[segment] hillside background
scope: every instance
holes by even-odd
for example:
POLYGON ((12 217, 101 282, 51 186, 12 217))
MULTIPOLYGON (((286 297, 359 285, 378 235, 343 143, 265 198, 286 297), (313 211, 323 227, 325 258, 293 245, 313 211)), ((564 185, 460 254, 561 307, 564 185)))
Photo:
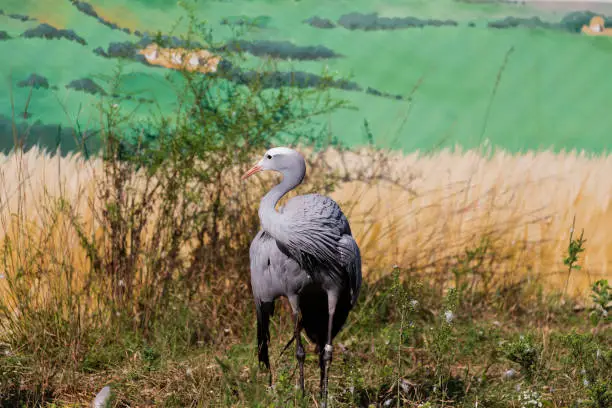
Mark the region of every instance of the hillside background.
MULTIPOLYGON (((475 148, 488 139, 492 145, 514 152, 538 149, 606 151, 612 119, 608 113, 612 43, 609 38, 581 36, 580 29, 593 13, 575 12, 593 4, 562 2, 564 7, 550 7, 555 3, 439 0, 338 1, 331 4, 307 0, 301 1, 198 1, 194 9, 197 17, 206 21, 218 43, 228 43, 239 36, 246 54, 245 67, 258 68, 272 56, 277 71, 320 75, 325 71, 348 80, 333 95, 348 100, 354 109, 343 109, 311 125, 318 138, 332 135, 349 146, 368 144, 366 126, 376 146, 410 151, 431 151, 441 147, 475 148)), ((118 94, 125 99, 120 103, 145 118, 152 109, 169 109, 174 100, 165 75, 180 75, 131 59, 130 43, 143 45, 143 35, 160 33, 181 37, 187 24, 176 23, 185 11, 175 1, 103 0, 73 3, 69 0, 26 1, 6 0, 2 3, 0 53, 8 57, 3 65, 0 93, 2 148, 7 150, 12 101, 19 124, 32 127, 32 137, 51 147, 61 138, 69 150, 72 142, 67 135, 58 136, 57 126, 96 129, 96 103, 98 95, 67 85, 86 78, 104 89, 103 76, 115 70, 120 59, 124 76, 118 94), (22 34, 44 22, 58 29, 72 30, 79 39, 23 38, 22 34), (19 85, 34 73, 48 80, 30 94, 30 89, 19 85)), ((594 8, 604 9, 606 4, 597 3, 594 8)))

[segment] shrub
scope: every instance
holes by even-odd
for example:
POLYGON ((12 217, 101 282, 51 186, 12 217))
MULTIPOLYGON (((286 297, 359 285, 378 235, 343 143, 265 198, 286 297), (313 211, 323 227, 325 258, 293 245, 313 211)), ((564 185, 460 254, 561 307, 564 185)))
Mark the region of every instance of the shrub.
MULTIPOLYGON (((240 187, 239 174, 273 143, 300 144, 303 133, 297 130, 313 117, 340 107, 343 103, 330 97, 324 85, 314 88, 282 88, 276 91, 265 90, 256 76, 247 86, 229 81, 222 72, 205 76, 183 71, 179 79, 168 77, 177 90, 176 111, 151 116, 145 123, 135 122, 114 97, 100 101, 102 151, 90 163, 100 171, 92 179, 94 184, 76 200, 43 194, 39 202, 38 223, 27 221, 24 208, 29 205, 27 173, 16 174, 23 182, 18 192, 20 212, 3 223, 8 232, 0 245, 2 265, 8 286, 0 302, 1 335, 23 367, 35 367, 39 375, 28 378, 39 391, 29 401, 37 404, 49 399, 47 392, 63 382, 74 383, 80 372, 94 372, 112 367, 130 356, 147 361, 153 370, 163 349, 180 355, 188 346, 219 341, 227 330, 239 332, 249 329, 251 315, 243 310, 249 287, 248 249, 259 223, 256 207, 261 190, 271 184, 265 179, 257 191, 240 187)), ((305 188, 325 192, 333 188, 334 175, 312 173, 305 188)), ((25 369, 9 365, 16 381, 0 383, 0 395, 17 395, 25 369)), ((107 79, 107 95, 118 95, 122 71, 118 70, 107 79)), ((210 39, 207 30, 191 20, 190 35, 210 39)), ((312 167, 317 156, 315 152, 307 158, 312 167)), ((223 58, 237 59, 230 53, 223 58)))
POLYGON ((525 336, 521 334, 516 340, 508 342, 503 345, 503 352, 506 358, 511 361, 518 364, 521 368, 522 372, 530 382, 534 381, 541 363, 541 355, 542 351, 541 346, 535 342, 532 335, 529 334, 525 336))

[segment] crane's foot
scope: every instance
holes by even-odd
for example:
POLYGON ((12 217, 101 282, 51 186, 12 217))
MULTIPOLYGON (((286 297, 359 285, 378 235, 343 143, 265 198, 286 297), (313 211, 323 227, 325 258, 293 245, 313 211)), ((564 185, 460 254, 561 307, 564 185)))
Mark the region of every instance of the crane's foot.
POLYGON ((327 408, 328 392, 328 379, 329 369, 331 364, 333 352, 333 348, 331 344, 326 344, 320 358, 321 370, 321 408, 327 408))
POLYGON ((263 377, 263 376, 267 377, 268 387, 272 387, 273 383, 273 379, 272 370, 267 366, 264 363, 260 362, 258 367, 259 369, 257 376, 259 378, 263 377))

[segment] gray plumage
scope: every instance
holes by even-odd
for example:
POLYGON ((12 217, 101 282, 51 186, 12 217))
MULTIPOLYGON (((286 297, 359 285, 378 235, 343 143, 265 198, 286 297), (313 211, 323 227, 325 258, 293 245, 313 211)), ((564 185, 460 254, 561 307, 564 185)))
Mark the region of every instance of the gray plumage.
POLYGON ((110 387, 106 386, 101 389, 92 402, 91 407, 94 408, 105 408, 109 406, 110 405, 111 391, 110 387))
POLYGON ((262 228, 253 240, 250 248, 251 284, 257 312, 258 358, 269 369, 268 343, 269 339, 269 320, 274 311, 274 300, 281 296, 287 297, 292 308, 295 326, 296 354, 300 367, 300 387, 304 390, 303 367, 305 354, 300 335, 302 327, 311 341, 315 343, 320 354, 319 363, 321 367, 321 396, 325 405, 327 397, 327 375, 332 355, 332 341, 344 324, 349 312, 357 301, 362 280, 360 251, 354 239, 347 219, 336 202, 328 197, 317 194, 297 196, 287 201, 285 206, 276 211, 275 206, 284 195, 301 183, 305 174, 305 162, 303 156, 294 150, 283 147, 270 149, 258 163, 242 177, 246 178, 259 171, 270 170, 281 172, 284 179, 262 198, 259 211, 262 228))

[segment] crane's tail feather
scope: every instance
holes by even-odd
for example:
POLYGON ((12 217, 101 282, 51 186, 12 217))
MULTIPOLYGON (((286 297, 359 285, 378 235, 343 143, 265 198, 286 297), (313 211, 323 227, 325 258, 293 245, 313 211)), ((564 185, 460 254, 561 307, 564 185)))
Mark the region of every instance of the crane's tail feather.
POLYGON ((257 331, 258 353, 258 358, 259 362, 264 364, 267 369, 270 369, 268 345, 270 339, 269 328, 270 317, 274 314, 274 301, 270 302, 261 302, 256 305, 257 319, 257 331))

